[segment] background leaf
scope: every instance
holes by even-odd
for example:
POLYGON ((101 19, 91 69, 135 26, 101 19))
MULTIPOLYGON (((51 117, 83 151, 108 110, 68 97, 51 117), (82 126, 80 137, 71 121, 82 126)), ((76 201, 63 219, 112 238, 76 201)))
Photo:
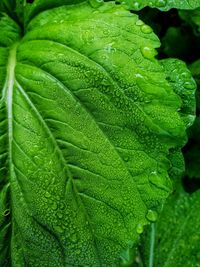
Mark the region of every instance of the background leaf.
POLYGON ((180 11, 179 13, 182 19, 184 20, 193 27, 196 34, 198 37, 200 34, 200 8, 197 9, 189 11, 180 11))
POLYGON ((165 267, 178 266, 192 267, 199 266, 200 258, 199 250, 200 236, 200 215, 199 210, 200 194, 199 190, 190 195, 183 190, 182 186, 178 183, 172 196, 170 196, 161 213, 156 224, 150 226, 149 230, 144 237, 141 247, 141 254, 140 256, 143 261, 144 267, 149 266, 161 266, 165 267), (153 242, 153 250, 150 249, 153 242))

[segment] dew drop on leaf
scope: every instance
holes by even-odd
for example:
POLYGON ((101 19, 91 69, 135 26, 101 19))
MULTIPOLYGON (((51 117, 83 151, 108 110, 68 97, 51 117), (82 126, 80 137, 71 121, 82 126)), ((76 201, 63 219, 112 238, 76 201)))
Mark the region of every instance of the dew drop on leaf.
POLYGON ((195 87, 195 82, 191 81, 186 82, 184 83, 184 87, 188 89, 194 89, 195 87))
POLYGON ((135 10, 139 10, 140 8, 140 4, 138 2, 134 2, 133 5, 133 7, 135 10))
POLYGON ((62 213, 58 213, 57 215, 59 219, 62 219, 63 218, 63 214, 62 213))
POLYGON ((103 0, 89 0, 90 5, 94 8, 96 8, 102 5, 104 2, 103 0))
POLYGON ((48 198, 51 196, 49 192, 46 191, 45 193, 45 197, 48 198))
POLYGON ((136 72, 135 77, 138 79, 144 79, 144 78, 141 74, 137 73, 136 72))
POLYGON ((166 5, 166 0, 159 0, 156 2, 156 6, 159 7, 165 7, 166 5))
POLYGON ((183 79, 190 78, 191 78, 191 73, 189 72, 183 72, 182 71, 181 76, 183 79))
POLYGON ((157 212, 156 212, 152 210, 148 210, 148 211, 146 215, 147 220, 149 220, 151 222, 155 222, 157 219, 157 212))
POLYGON ((36 164, 40 164, 40 158, 38 156, 34 156, 34 160, 36 164))
POLYGON ((72 234, 71 238, 70 238, 73 243, 77 242, 77 237, 75 233, 73 234, 72 234))
POLYGON ((138 26, 144 25, 144 22, 141 20, 137 20, 135 24, 138 26))
POLYGON ((142 55, 146 58, 150 59, 154 57, 156 54, 155 50, 153 48, 147 47, 142 47, 141 50, 142 55))
POLYGON ((125 156, 124 159, 125 162, 128 162, 129 161, 129 157, 127 156, 125 156))
POLYGON ((9 215, 10 213, 10 209, 6 209, 5 211, 4 209, 3 216, 5 217, 9 215))
POLYGON ((59 233, 62 234, 64 231, 64 229, 59 226, 55 226, 55 230, 59 233))
POLYGON ((56 209, 58 208, 56 202, 53 202, 52 207, 50 207, 54 210, 58 210, 56 209))
POLYGON ((80 251, 79 249, 75 251, 77 255, 80 255, 81 253, 81 249, 80 251))
POLYGON ((143 226, 142 224, 138 224, 137 229, 136 230, 138 234, 139 234, 143 233, 143 229, 144 231, 143 226))
POLYGON ((151 27, 147 25, 143 25, 141 28, 141 31, 146 34, 152 33, 152 31, 153 31, 151 27))

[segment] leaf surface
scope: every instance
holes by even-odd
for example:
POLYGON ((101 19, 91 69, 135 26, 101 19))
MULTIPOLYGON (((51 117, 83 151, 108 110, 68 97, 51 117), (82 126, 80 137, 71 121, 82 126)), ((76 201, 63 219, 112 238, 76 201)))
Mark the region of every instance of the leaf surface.
POLYGON ((144 267, 149 266, 159 266, 168 267, 175 266, 179 267, 183 266, 188 267, 196 267, 200 266, 200 255, 199 251, 200 237, 200 214, 199 210, 200 194, 199 190, 190 195, 184 191, 181 185, 177 183, 176 190, 169 198, 164 206, 163 210, 159 217, 157 222, 151 226, 149 233, 145 236, 145 240, 142 247, 142 256, 144 267))
POLYGON ((194 9, 200 7, 200 5, 199 0, 157 0, 120 0, 115 2, 119 2, 126 6, 126 8, 133 10, 139 10, 145 7, 157 8, 163 11, 166 11, 172 8, 183 9, 194 9))
MULTIPOLYGON (((24 9, 24 24, 26 25, 33 17, 42 12, 46 10, 54 8, 65 5, 65 6, 68 5, 78 4, 82 2, 86 2, 89 0, 56 0, 58 1, 50 0, 34 0, 33 3, 29 4, 27 3, 24 9)), ((97 0, 93 0, 95 1, 97 0)))
POLYGON ((98 8, 83 3, 78 5, 63 5, 36 13, 26 28, 23 37, 20 28, 8 15, 2 15, 0 21, 0 83, 2 90, 0 94, 0 198, 2 211, 0 217, 0 266, 9 265, 11 260, 13 266, 54 266, 118 266, 120 253, 138 241, 138 226, 147 224, 148 220, 168 195, 171 189, 171 185, 168 174, 170 163, 168 156, 170 149, 183 145, 186 139, 185 124, 177 111, 181 105, 180 97, 176 95, 167 80, 163 66, 154 58, 159 42, 152 30, 134 15, 110 2, 98 8))
POLYGON ((167 79, 171 85, 175 93, 181 97, 182 103, 180 111, 180 113, 185 123, 187 128, 189 128, 193 123, 195 119, 196 115, 196 100, 195 96, 196 88, 196 83, 191 73, 188 69, 186 64, 182 61, 177 59, 166 59, 161 61, 164 67, 166 73, 167 79))

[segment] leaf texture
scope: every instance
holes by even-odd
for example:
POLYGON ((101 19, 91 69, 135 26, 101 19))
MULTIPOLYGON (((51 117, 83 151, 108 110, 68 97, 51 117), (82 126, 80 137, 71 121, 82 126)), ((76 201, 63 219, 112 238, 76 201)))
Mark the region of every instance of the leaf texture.
POLYGON ((123 4, 127 8, 133 10, 139 10, 145 7, 157 8, 163 11, 166 11, 172 8, 183 9, 194 9, 200 7, 200 3, 199 0, 156 0, 118 0, 115 2, 119 2, 123 4))
POLYGON ((24 37, 19 26, 5 14, 0 17, 0 84, 2 89, 0 97, 0 208, 0 266, 57 266, 118 266, 121 252, 132 246, 138 239, 138 226, 148 224, 148 214, 154 212, 169 194, 171 187, 168 172, 170 167, 169 150, 186 143, 185 124, 178 112, 181 102, 168 81, 162 64, 154 58, 159 42, 152 30, 134 15, 111 3, 107 3, 98 8, 83 3, 75 5, 64 5, 37 13, 26 27, 24 37))
POLYGON ((184 191, 181 185, 178 182, 177 189, 167 201, 162 212, 159 217, 157 222, 153 225, 149 235, 145 236, 145 240, 142 249, 143 266, 159 266, 168 267, 175 266, 179 267, 183 266, 188 267, 198 267, 200 260, 199 246, 200 240, 200 230, 199 219, 200 215, 199 211, 200 191, 198 190, 190 195, 184 191), (149 258, 149 252, 153 241, 154 245, 154 249, 149 258))
POLYGON ((175 93, 181 97, 182 103, 180 111, 180 113, 185 123, 187 128, 189 128, 194 122, 196 115, 196 100, 195 96, 196 88, 196 83, 191 73, 188 69, 186 65, 183 61, 176 59, 166 59, 161 61, 164 67, 166 73, 167 79, 170 83, 175 93))

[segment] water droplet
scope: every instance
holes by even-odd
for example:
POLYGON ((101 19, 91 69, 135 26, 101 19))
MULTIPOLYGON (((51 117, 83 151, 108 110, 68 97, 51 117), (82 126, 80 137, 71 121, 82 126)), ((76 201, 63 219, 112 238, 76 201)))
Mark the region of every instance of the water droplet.
POLYGON ((138 225, 136 230, 138 234, 144 233, 143 232, 144 229, 142 224, 138 224, 138 225))
POLYGON ((59 226, 55 226, 55 231, 57 231, 57 232, 62 234, 64 231, 64 229, 59 226))
POLYGON ((115 52, 116 52, 116 48, 113 47, 113 43, 111 43, 107 44, 104 48, 104 51, 108 53, 115 52))
POLYGON ((133 5, 133 9, 138 10, 140 9, 140 4, 138 2, 134 2, 133 5))
POLYGON ((53 210, 57 210, 57 206, 56 202, 53 202, 52 207, 53 210))
POLYGON ((179 245, 183 251, 184 248, 185 250, 185 241, 186 240, 183 239, 179 240, 179 245))
POLYGON ((154 57, 157 53, 156 52, 153 48, 149 47, 142 47, 141 49, 142 55, 146 58, 150 59, 154 58, 154 57))
POLYGON ((150 222, 155 222, 157 219, 157 212, 156 212, 152 210, 148 210, 148 211, 146 215, 147 220, 152 221, 150 222))
POLYGON ((10 210, 9 209, 5 209, 7 210, 4 210, 3 215, 4 216, 6 217, 7 216, 10 214, 10 210))
POLYGON ((152 31, 153 31, 151 27, 147 25, 143 25, 141 28, 141 31, 146 34, 152 33, 152 31))
POLYGON ((81 249, 80 251, 79 249, 74 252, 78 255, 80 255, 81 251, 81 249))
POLYGON ((116 90, 115 93, 116 97, 119 97, 121 94, 119 90, 116 90))
POLYGON ((34 160, 36 164, 42 163, 40 161, 40 157, 36 156, 34 156, 34 160))
POLYGON ((149 178, 149 182, 154 185, 154 186, 167 192, 171 191, 170 190, 170 185, 166 182, 168 181, 164 178, 162 178, 164 177, 156 172, 158 171, 155 171, 151 172, 148 178, 149 178))
POLYGON ((45 193, 45 197, 48 198, 52 195, 47 191, 45 193))
POLYGON ((59 219, 62 219, 63 218, 63 214, 62 213, 58 213, 57 215, 59 219))
POLYGON ((138 26, 140 26, 144 25, 144 22, 141 20, 137 20, 135 24, 138 26))
POLYGON ((188 115, 187 118, 187 125, 186 123, 187 128, 191 126, 193 125, 191 124, 193 124, 196 117, 195 115, 188 115))
POLYGON ((103 0, 89 0, 90 5, 94 8, 96 8, 102 5, 104 2, 103 0))
POLYGON ((194 89, 196 86, 195 82, 191 81, 187 82, 185 82, 184 85, 185 88, 190 89, 194 89))
POLYGON ((106 30, 103 30, 104 35, 108 36, 110 34, 110 30, 108 29, 104 29, 106 30))
POLYGON ((66 206, 62 203, 61 203, 59 208, 61 209, 59 210, 63 210, 65 207, 66 206))
POLYGON ((139 79, 143 79, 144 78, 141 74, 137 73, 136 72, 135 77, 139 79))
POLYGON ((117 225, 119 226, 117 227, 121 227, 122 225, 122 223, 120 221, 117 225))
POLYGON ((184 80, 185 79, 191 78, 191 73, 189 72, 183 72, 182 74, 181 72, 181 76, 184 80))
POLYGON ((159 0, 156 2, 156 6, 159 7, 165 7, 166 5, 166 1, 164 0, 159 0))
POLYGON ((70 236, 71 241, 75 243, 76 241, 77 243, 77 238, 76 234, 72 234, 71 238, 70 236))
POLYGON ((124 159, 125 162, 128 162, 129 161, 129 157, 127 156, 125 156, 124 159))

